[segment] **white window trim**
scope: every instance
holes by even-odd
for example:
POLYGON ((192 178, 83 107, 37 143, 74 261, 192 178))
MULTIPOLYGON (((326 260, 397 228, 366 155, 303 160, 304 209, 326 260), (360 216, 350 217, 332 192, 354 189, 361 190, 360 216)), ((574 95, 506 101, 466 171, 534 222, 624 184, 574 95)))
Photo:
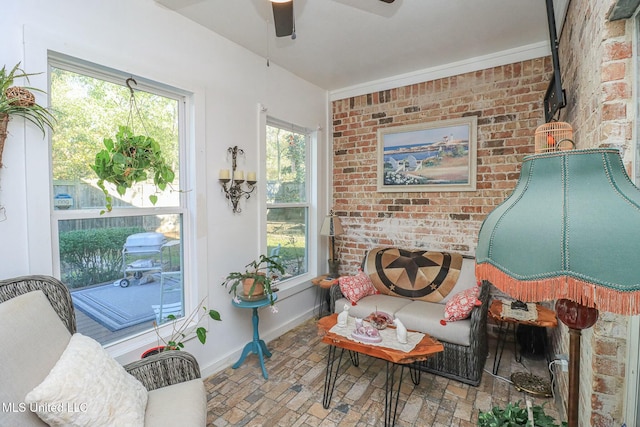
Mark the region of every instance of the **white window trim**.
MULTIPOLYGON (((196 80, 191 80, 188 74, 180 76, 179 83, 186 95, 185 116, 186 145, 185 158, 181 161, 182 185, 189 190, 184 196, 188 201, 189 209, 183 218, 183 227, 191 233, 191 242, 183 242, 184 257, 188 256, 193 260, 192 269, 183 273, 191 275, 191 286, 185 288, 184 300, 186 312, 191 312, 202 299, 209 294, 208 283, 207 255, 208 251, 207 237, 198 232, 196 213, 206 211, 207 168, 206 163, 206 135, 205 88, 196 80)), ((48 213, 51 197, 51 135, 49 131, 44 141, 40 132, 35 126, 24 125, 22 133, 14 135, 16 141, 22 139, 25 157, 29 159, 25 167, 27 227, 27 264, 30 272, 53 275, 53 252, 51 222, 43 219, 43 212, 48 213)), ((75 58, 83 58, 94 63, 109 63, 125 71, 129 63, 118 51, 97 51, 94 46, 84 43, 81 38, 73 40, 61 39, 58 35, 40 27, 25 25, 23 33, 23 67, 34 70, 48 70, 48 52, 53 51, 75 58)), ((108 348, 109 353, 125 364, 139 359, 140 352, 158 341, 154 331, 148 331, 108 348)), ((152 68, 140 63, 144 74, 152 75, 155 81, 175 81, 175 76, 165 73, 163 69, 152 68)), ((47 91, 49 72, 30 76, 30 86, 47 91)), ((49 102, 45 95, 35 94, 42 106, 48 106, 49 102)))
MULTIPOLYGON (((171 207, 155 207, 128 209, 113 208, 117 217, 173 214, 182 216, 182 229, 181 238, 183 254, 183 297, 186 313, 191 313, 196 307, 198 290, 186 284, 196 283, 191 276, 195 268, 190 260, 195 259, 192 255, 193 239, 194 232, 189 208, 193 202, 184 190, 179 194, 180 205, 171 207)), ((190 177, 191 155, 187 151, 190 130, 188 107, 191 94, 156 82, 150 83, 145 78, 135 77, 137 84, 135 89, 146 91, 165 96, 178 102, 178 119, 180 124, 179 137, 180 175, 181 190, 195 186, 190 177)), ((122 84, 124 73, 54 52, 49 52, 47 65, 118 84, 122 84)), ((49 197, 51 220, 52 269, 54 276, 61 277, 59 258, 53 254, 59 253, 58 221, 96 217, 96 209, 68 210, 53 210, 53 199, 49 197)), ((147 346, 157 342, 156 332, 151 328, 105 345, 113 355, 122 355, 139 349, 141 344, 147 346)), ((169 336, 171 331, 171 323, 159 327, 160 336, 169 336)), ((49 155, 49 191, 51 192, 52 184, 50 171, 52 167, 52 159, 49 155)))
MULTIPOLYGON (((286 128, 291 126, 294 131, 308 134, 307 159, 308 172, 307 189, 308 203, 303 205, 308 207, 308 225, 307 248, 308 264, 306 273, 278 282, 278 297, 280 301, 314 286, 309 281, 317 276, 318 267, 317 263, 318 255, 318 216, 317 212, 318 200, 318 171, 317 160, 319 156, 318 149, 319 129, 314 131, 306 128, 289 124, 284 121, 268 116, 266 106, 258 104, 258 121, 260 152, 259 172, 261 181, 266 183, 266 169, 265 165, 266 153, 266 127, 268 122, 282 125, 286 128)), ((262 191, 260 197, 260 213, 259 217, 260 245, 263 254, 267 247, 266 234, 266 227, 267 221, 265 208, 267 205, 266 192, 262 191)))

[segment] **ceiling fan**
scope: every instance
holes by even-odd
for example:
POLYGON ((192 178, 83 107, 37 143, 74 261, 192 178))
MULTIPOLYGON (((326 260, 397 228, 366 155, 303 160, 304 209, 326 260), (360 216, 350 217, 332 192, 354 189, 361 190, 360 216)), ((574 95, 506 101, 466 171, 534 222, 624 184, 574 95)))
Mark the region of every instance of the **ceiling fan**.
MULTIPOLYGON (((276 36, 280 37, 291 36, 293 40, 296 38, 295 29, 295 23, 293 9, 293 0, 270 0, 272 4, 276 36)), ((378 0, 387 3, 392 3, 396 0, 378 0)))

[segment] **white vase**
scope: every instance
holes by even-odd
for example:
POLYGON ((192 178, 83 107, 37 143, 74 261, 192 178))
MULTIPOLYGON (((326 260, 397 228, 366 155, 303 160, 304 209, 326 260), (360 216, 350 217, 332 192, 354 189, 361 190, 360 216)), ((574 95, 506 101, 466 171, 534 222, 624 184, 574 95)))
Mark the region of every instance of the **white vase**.
POLYGON ((396 327, 396 333, 398 342, 405 344, 408 342, 407 339, 407 330, 406 328, 398 318, 394 318, 393 322, 396 327))

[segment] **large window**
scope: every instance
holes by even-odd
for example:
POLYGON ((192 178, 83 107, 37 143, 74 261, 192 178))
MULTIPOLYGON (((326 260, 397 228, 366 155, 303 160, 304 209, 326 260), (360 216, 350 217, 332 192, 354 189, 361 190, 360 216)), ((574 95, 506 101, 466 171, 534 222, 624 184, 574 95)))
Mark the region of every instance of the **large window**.
POLYGON ((309 210, 308 189, 309 175, 309 131, 289 124, 284 124, 272 119, 267 119, 266 140, 267 213, 267 245, 269 255, 278 255, 286 268, 285 278, 297 276, 308 272, 308 232, 309 210))
POLYGON ((180 317, 184 312, 183 272, 184 268, 183 245, 185 208, 180 177, 184 95, 178 91, 138 78, 127 86, 128 75, 64 57, 52 56, 49 61, 51 106, 56 111, 58 122, 52 137, 52 219, 53 241, 57 243, 56 266, 62 281, 70 288, 76 311, 79 331, 94 338, 104 345, 152 328, 153 322, 164 323, 170 313, 180 317), (128 126, 135 135, 144 135, 157 141, 165 160, 175 173, 175 179, 160 193, 149 179, 132 187, 123 194, 107 182, 106 189, 112 200, 113 211, 105 213, 105 195, 98 185, 98 177, 90 166, 108 138, 115 140, 120 125, 128 126), (158 197, 154 205, 149 196, 158 197))

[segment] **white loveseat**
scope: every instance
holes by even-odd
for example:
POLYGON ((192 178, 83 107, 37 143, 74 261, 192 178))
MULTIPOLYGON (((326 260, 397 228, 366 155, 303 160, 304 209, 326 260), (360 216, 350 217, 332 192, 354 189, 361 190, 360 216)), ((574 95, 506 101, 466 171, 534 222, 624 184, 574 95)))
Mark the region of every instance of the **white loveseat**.
POLYGON ((380 293, 363 297, 354 305, 341 294, 339 285, 331 288, 331 300, 334 312, 341 312, 346 303, 349 307, 349 316, 364 318, 376 310, 388 313, 399 319, 408 329, 425 333, 439 340, 444 345, 444 351, 433 356, 420 365, 420 369, 473 385, 479 385, 487 355, 487 340, 486 327, 489 293, 489 282, 482 283, 478 298, 482 304, 473 308, 468 318, 450 322, 441 322, 444 318, 445 305, 460 291, 478 286, 475 276, 475 265, 474 258, 463 257, 457 280, 446 296, 435 303, 411 297, 411 290, 403 297, 388 289, 396 289, 394 281, 399 282, 414 274, 417 267, 415 266, 416 252, 426 251, 410 251, 394 248, 374 248, 366 255, 362 265, 362 271, 369 275, 375 283, 383 275, 388 287, 382 287, 376 283, 380 293), (380 265, 375 265, 377 256, 380 260, 382 251, 395 251, 397 258, 394 262, 398 267, 388 269, 386 276, 381 270, 380 265), (406 272, 402 272, 402 266, 406 266, 406 272))

